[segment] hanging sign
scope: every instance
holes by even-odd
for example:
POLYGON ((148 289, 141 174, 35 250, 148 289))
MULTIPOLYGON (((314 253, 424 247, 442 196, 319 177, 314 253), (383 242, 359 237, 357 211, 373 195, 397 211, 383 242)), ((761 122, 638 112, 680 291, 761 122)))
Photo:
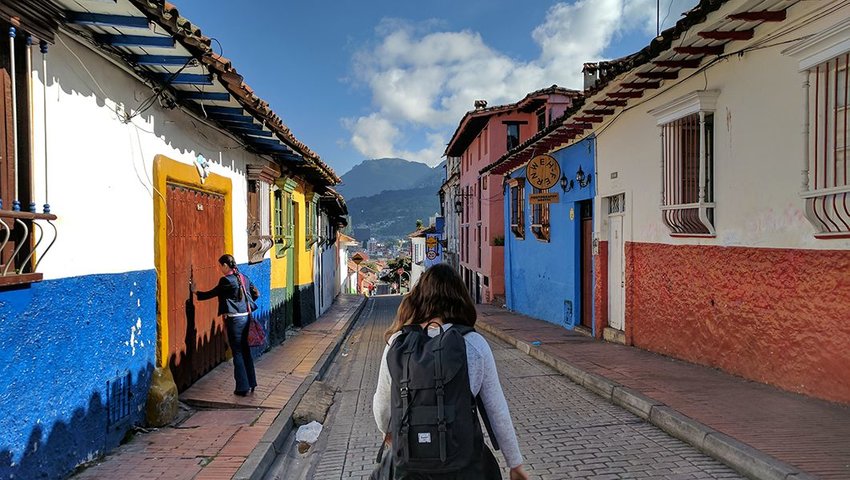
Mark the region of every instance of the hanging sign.
POLYGON ((556 159, 549 155, 544 154, 533 157, 527 165, 526 177, 529 183, 534 187, 540 190, 547 190, 557 184, 560 179, 561 175, 560 167, 556 159))
POLYGON ((426 234, 425 247, 426 247, 425 256, 425 266, 426 268, 442 262, 441 254, 440 235, 438 234, 426 234))
POLYGON ((557 203, 559 200, 559 195, 556 193, 534 193, 529 195, 529 202, 532 204, 540 204, 557 203))

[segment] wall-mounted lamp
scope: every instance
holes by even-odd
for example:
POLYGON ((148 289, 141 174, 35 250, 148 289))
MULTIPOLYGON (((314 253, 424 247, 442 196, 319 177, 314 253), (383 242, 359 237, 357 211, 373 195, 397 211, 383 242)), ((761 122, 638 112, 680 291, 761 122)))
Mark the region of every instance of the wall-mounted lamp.
POLYGON ((580 165, 576 175, 576 182, 579 184, 580 188, 585 188, 591 183, 592 179, 592 174, 585 175, 583 170, 580 165))
POLYGON ((474 194, 456 191, 455 196, 458 197, 455 203, 455 212, 459 215, 463 213, 464 209, 463 200, 465 198, 472 198, 474 194))
POLYGON ((567 179, 565 175, 562 175, 561 179, 560 180, 560 185, 564 193, 566 193, 574 189, 574 183, 572 179, 567 179))

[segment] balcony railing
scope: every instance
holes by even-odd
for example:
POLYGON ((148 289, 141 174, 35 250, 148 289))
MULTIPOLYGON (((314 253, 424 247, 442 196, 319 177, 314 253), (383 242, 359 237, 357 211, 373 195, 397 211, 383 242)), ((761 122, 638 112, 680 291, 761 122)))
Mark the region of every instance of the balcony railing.
POLYGON ((671 231, 671 236, 706 237, 710 237, 715 236, 714 221, 714 203, 690 203, 692 204, 670 205, 665 205, 661 206, 664 221, 671 231))
POLYGON ((809 220, 817 229, 816 238, 843 238, 850 237, 850 201, 848 197, 850 193, 850 186, 832 188, 825 188, 804 192, 802 196, 806 203, 806 215, 809 220))
POLYGON ((21 284, 39 281, 44 277, 37 270, 39 265, 52 247, 57 238, 58 231, 53 221, 57 219, 56 215, 4 210, 0 210, 0 286, 21 284), (39 256, 35 254, 43 246, 39 256))

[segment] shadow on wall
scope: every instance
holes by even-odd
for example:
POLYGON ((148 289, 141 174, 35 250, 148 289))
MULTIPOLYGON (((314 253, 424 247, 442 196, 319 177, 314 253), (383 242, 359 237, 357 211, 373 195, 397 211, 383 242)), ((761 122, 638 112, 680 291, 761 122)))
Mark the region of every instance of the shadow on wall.
MULTIPOLYGON (((111 122, 102 116, 94 115, 94 107, 88 113, 100 133, 99 138, 127 139, 119 145, 113 141, 83 142, 75 151, 92 159, 107 159, 124 158, 148 195, 154 194, 150 179, 154 155, 161 153, 174 157, 174 152, 164 151, 162 145, 175 150, 181 155, 194 156, 201 153, 211 163, 216 164, 237 174, 245 174, 247 159, 255 156, 240 148, 240 143, 184 113, 179 108, 154 102, 152 107, 140 108, 153 93, 151 89, 65 34, 59 34, 57 44, 50 49, 48 85, 51 89, 57 86, 68 96, 90 98, 99 110, 110 117, 111 122)), ((49 98, 53 115, 50 122, 61 122, 67 138, 91 138, 92 122, 66 121, 79 113, 79 108, 90 106, 72 103, 74 111, 59 104, 68 100, 60 97, 58 102, 53 92, 49 98)), ((43 73, 37 68, 36 74, 43 83, 43 73)))
MULTIPOLYGON (((107 384, 104 397, 99 390, 91 394, 87 407, 76 408, 68 420, 55 422, 49 426, 38 423, 33 426, 21 454, 14 454, 10 445, 3 446, 0 452, 0 480, 25 479, 65 479, 78 465, 95 459, 122 443, 132 426, 142 420, 144 401, 139 404, 138 399, 144 399, 154 366, 150 363, 146 368, 135 373, 135 377, 128 371, 122 381, 111 382, 107 384)), ((23 396, 27 392, 17 392, 23 396)), ((15 451, 22 451, 17 446, 15 451)))

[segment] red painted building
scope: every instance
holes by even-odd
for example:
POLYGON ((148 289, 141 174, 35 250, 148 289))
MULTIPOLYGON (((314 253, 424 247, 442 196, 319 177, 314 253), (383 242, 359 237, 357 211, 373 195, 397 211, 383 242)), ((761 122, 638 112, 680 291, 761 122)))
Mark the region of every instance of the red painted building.
POLYGON ((478 174, 480 170, 522 143, 547 126, 552 120, 561 116, 581 92, 554 86, 533 92, 516 103, 488 108, 485 101, 476 101, 474 110, 469 112, 462 118, 447 147, 445 156, 460 158, 460 179, 455 206, 459 214, 460 273, 477 303, 488 303, 504 296, 504 222, 502 177, 478 174))

